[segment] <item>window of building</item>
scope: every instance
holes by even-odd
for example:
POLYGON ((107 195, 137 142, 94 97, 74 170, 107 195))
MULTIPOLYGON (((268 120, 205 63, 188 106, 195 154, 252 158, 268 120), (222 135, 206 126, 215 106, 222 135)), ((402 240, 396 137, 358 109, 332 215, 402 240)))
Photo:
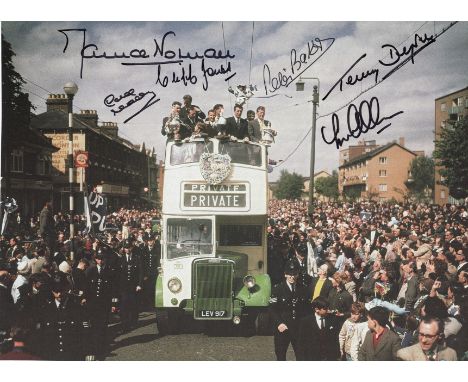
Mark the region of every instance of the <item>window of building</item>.
POLYGON ((40 175, 50 175, 51 171, 51 158, 45 155, 41 155, 38 157, 37 166, 37 174, 40 175))
POLYGON ((387 170, 379 170, 379 177, 386 177, 387 175, 387 170))
POLYGON ((384 192, 388 191, 387 190, 387 184, 379 184, 379 191, 384 192))
POLYGON ((441 190, 441 191, 440 195, 441 199, 445 199, 446 195, 445 197, 445 190, 441 190))
POLYGON ((387 164, 387 157, 379 157, 379 164, 387 164))
POLYGON ((456 106, 463 107, 463 102, 464 98, 463 97, 459 97, 458 100, 458 105, 456 106))
POLYGON ((11 154, 11 171, 14 172, 23 172, 23 151, 19 150, 13 150, 11 154))
POLYGON ((446 111, 446 103, 444 102, 445 103, 441 103, 441 111, 444 112, 446 111))

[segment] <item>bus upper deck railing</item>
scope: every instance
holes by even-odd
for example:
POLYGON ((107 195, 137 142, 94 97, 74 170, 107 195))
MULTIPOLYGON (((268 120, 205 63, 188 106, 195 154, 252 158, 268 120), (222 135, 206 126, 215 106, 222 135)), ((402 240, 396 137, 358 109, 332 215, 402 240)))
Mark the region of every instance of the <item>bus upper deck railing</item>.
POLYGON ((267 163, 265 146, 257 143, 240 141, 223 141, 216 139, 198 139, 187 142, 168 142, 166 154, 166 167, 169 167, 194 163, 198 163, 203 153, 228 155, 232 164, 239 164, 261 168, 265 168, 267 163))

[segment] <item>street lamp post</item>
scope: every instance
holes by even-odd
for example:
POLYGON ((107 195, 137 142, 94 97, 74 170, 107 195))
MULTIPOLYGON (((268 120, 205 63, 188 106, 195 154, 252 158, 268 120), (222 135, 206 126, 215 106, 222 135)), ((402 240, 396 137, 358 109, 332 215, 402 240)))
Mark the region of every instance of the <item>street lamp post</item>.
POLYGON ((74 235, 74 207, 73 184, 73 173, 74 169, 73 152, 73 99, 78 90, 78 86, 73 82, 69 82, 64 85, 64 90, 67 96, 68 100, 68 136, 69 140, 68 145, 68 159, 67 157, 68 164, 69 186, 69 199, 70 221, 70 260, 74 261, 74 245, 73 241, 74 235))
POLYGON ((304 91, 304 83, 302 80, 306 79, 310 79, 317 80, 318 86, 314 84, 313 91, 313 96, 312 101, 313 105, 312 126, 311 143, 310 166, 309 194, 308 210, 309 220, 309 224, 312 225, 313 221, 313 216, 312 216, 314 209, 313 205, 314 201, 314 179, 315 157, 315 150, 316 128, 316 109, 319 102, 319 92, 320 82, 319 78, 315 77, 300 77, 298 82, 296 84, 296 91, 304 91))

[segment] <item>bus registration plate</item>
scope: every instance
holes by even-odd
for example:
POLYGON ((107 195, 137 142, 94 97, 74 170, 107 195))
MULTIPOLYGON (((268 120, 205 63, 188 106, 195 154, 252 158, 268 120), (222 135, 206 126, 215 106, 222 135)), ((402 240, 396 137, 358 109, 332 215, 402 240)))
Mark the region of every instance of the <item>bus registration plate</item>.
POLYGON ((222 317, 226 316, 227 312, 228 311, 222 310, 201 310, 200 312, 200 316, 203 317, 209 318, 222 317))

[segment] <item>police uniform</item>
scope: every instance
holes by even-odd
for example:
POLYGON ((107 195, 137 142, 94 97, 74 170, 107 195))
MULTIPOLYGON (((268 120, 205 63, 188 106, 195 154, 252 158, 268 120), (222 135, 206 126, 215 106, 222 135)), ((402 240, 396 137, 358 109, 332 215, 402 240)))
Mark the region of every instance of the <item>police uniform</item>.
MULTIPOLYGON (((113 300, 115 293, 115 282, 112 270, 104 264, 90 267, 86 271, 86 287, 85 291, 86 307, 86 312, 90 322, 91 332, 92 353, 99 359, 103 359, 108 343, 107 333, 109 320, 109 314, 111 310, 113 300)), ((102 257, 102 253, 97 255, 102 257)))
MULTIPOLYGON (((286 360, 286 353, 290 343, 292 344, 295 354, 297 355, 298 330, 300 321, 310 310, 309 298, 306 287, 298 283, 290 284, 285 280, 273 288, 270 300, 270 312, 274 326, 274 343, 277 360, 286 360), (282 332, 277 329, 280 324, 285 324, 288 329, 282 332)), ((299 267, 296 261, 289 261, 286 265, 285 274, 298 274, 299 267)))
POLYGON ((123 331, 127 331, 130 330, 131 326, 135 326, 138 320, 138 294, 136 290, 137 287, 142 287, 143 283, 143 271, 140 256, 132 245, 131 241, 127 239, 124 248, 130 249, 128 254, 124 253, 121 259, 121 264, 119 278, 120 313, 120 317, 123 331))
POLYGON ((143 262, 144 273, 143 296, 144 296, 143 301, 144 306, 150 309, 154 307, 155 287, 156 280, 158 273, 158 268, 160 267, 161 253, 161 247, 159 241, 155 240, 152 246, 150 248, 149 243, 142 248, 143 262))
POLYGON ((48 301, 41 313, 39 321, 39 325, 41 350, 40 354, 46 359, 51 360, 64 361, 83 360, 85 355, 84 344, 86 341, 85 329, 88 325, 83 318, 82 309, 75 301, 67 296, 64 296, 61 303, 57 300, 48 301))

